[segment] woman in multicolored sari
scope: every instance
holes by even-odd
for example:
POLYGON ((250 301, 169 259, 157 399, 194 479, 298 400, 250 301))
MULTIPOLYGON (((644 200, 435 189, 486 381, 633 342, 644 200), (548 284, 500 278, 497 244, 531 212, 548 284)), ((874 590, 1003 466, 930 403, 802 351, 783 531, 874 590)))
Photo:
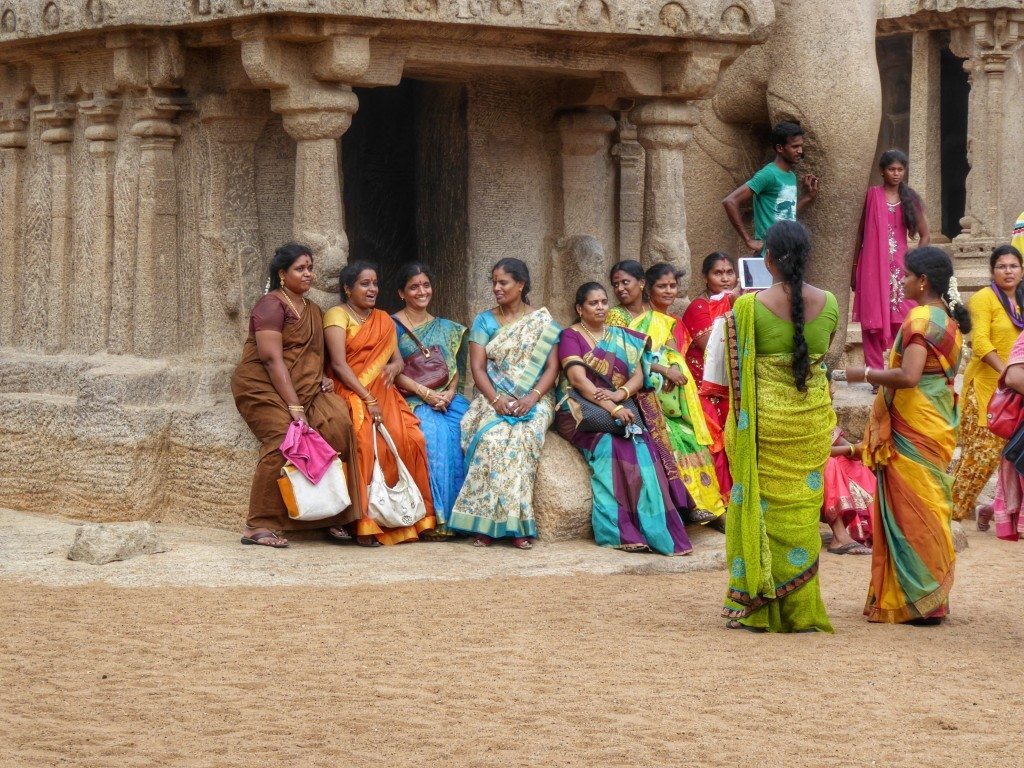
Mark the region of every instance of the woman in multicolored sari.
POLYGON ((396 382, 419 421, 426 443, 430 485, 438 526, 432 531, 424 532, 423 539, 439 540, 451 535, 446 526, 448 519, 465 477, 464 457, 461 445, 461 422, 470 404, 458 391, 461 372, 465 370, 464 347, 465 327, 450 320, 433 316, 428 311, 432 296, 432 273, 425 264, 414 262, 403 266, 398 274, 399 294, 405 307, 393 316, 398 328, 398 348, 404 361, 421 349, 408 333, 410 329, 423 346, 440 348, 448 365, 449 379, 444 385, 432 390, 402 374, 397 375, 396 382))
POLYGON ((975 507, 980 492, 1000 465, 1001 453, 1006 442, 986 428, 989 402, 996 389, 1007 359, 1024 326, 1024 259, 1019 251, 1011 245, 1001 245, 994 249, 990 258, 991 284, 974 293, 967 303, 972 322, 972 356, 964 373, 961 390, 962 410, 960 433, 960 457, 955 468, 953 490, 954 507, 953 518, 959 520, 975 516, 979 530, 988 530, 993 516, 993 506, 986 504, 975 507))
POLYGON ((425 517, 413 525, 400 528, 385 528, 369 517, 367 497, 360 518, 352 527, 358 544, 365 546, 391 545, 418 539, 420 533, 434 528, 436 523, 428 474, 428 465, 425 441, 418 420, 393 383, 403 368, 395 324, 387 313, 374 307, 379 290, 377 266, 368 262, 356 261, 345 266, 340 277, 343 303, 328 310, 324 316, 324 336, 329 359, 328 373, 335 382, 335 392, 348 403, 357 437, 360 472, 364 489, 371 481, 374 464, 374 441, 377 440, 377 455, 387 483, 392 486, 398 479, 397 465, 390 450, 378 433, 376 426, 382 423, 396 445, 400 459, 406 465, 425 501, 427 512, 425 517))
POLYGON ((947 473, 956 446, 960 411, 953 385, 960 362, 964 334, 971 330, 971 318, 958 293, 950 257, 938 247, 924 247, 908 253, 903 288, 906 296, 919 304, 909 312, 894 341, 887 369, 851 368, 844 373, 849 382, 865 382, 882 388, 876 397, 865 437, 864 463, 875 470, 878 484, 872 519, 873 544, 871 581, 864 613, 873 622, 938 625, 948 613, 948 597, 953 583, 955 558, 950 523, 953 509, 951 477, 947 473))
MULTIPOLYGON (((999 539, 1010 541, 1018 541, 1024 533, 1024 478, 1009 461, 1001 459, 999 470, 996 496, 993 504, 996 534, 999 539)), ((1024 395, 1024 332, 1018 336, 1007 360, 1003 380, 1004 386, 1024 395)))
POLYGON ((534 309, 529 305, 530 277, 526 264, 515 258, 504 258, 493 267, 491 277, 496 306, 477 315, 470 330, 470 366, 477 392, 462 422, 462 444, 466 457, 467 476, 448 522, 450 529, 474 535, 474 546, 487 547, 497 538, 511 538, 515 548, 530 549, 537 530, 533 506, 533 487, 546 433, 554 418, 555 403, 553 390, 558 373, 557 344, 559 329, 546 308, 534 309))
POLYGON ((822 360, 839 323, 838 303, 832 294, 803 282, 810 251, 810 237, 801 223, 780 220, 769 229, 764 240, 766 265, 775 280, 770 288, 738 298, 727 320, 728 354, 717 358, 728 360, 728 377, 715 370, 715 381, 728 381, 732 400, 726 426, 726 446, 734 482, 725 541, 730 580, 723 613, 729 628, 777 632, 833 631, 820 594, 818 570, 820 548, 819 517, 823 501, 823 471, 831 451, 832 435, 836 422, 822 360))
MULTIPOLYGON (((590 465, 593 496, 592 523, 597 545, 637 552, 653 551, 665 555, 687 555, 692 549, 678 509, 673 505, 671 483, 682 484, 678 476, 669 477, 657 454, 657 448, 643 424, 636 425, 643 431, 624 437, 602 432, 579 431, 572 407, 575 402, 566 397, 556 417, 558 433, 578 448, 590 465)), ((629 425, 636 416, 621 404, 651 384, 648 357, 645 353, 649 340, 642 334, 619 327, 605 325, 608 308, 607 292, 599 283, 589 282, 580 287, 576 295, 575 308, 580 321, 562 332, 557 349, 566 384, 589 401, 607 410, 610 415, 629 425)), ((686 496, 685 488, 678 488, 676 494, 686 496)))
POLYGON ((646 293, 646 275, 639 262, 628 260, 615 264, 610 272, 611 284, 621 305, 609 310, 607 318, 608 325, 629 328, 649 336, 651 340, 649 355, 654 391, 639 393, 638 398, 654 440, 673 455, 680 476, 695 505, 685 520, 690 523, 710 524, 723 531, 725 509, 709 447, 714 442, 706 424, 695 384, 686 374, 687 366, 682 354, 677 350, 674 333, 677 320, 650 307, 646 293))

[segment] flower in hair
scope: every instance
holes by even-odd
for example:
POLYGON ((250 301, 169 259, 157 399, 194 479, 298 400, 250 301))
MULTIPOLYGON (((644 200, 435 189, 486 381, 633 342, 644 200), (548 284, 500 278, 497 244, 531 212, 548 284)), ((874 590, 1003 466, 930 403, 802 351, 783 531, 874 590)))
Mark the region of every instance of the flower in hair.
POLYGON ((958 305, 962 305, 962 299, 958 289, 958 282, 955 275, 950 277, 947 293, 947 298, 949 306, 951 310, 958 305))
POLYGON ((268 277, 264 286, 264 295, 268 294, 270 292, 271 288, 271 279, 272 278, 268 277))

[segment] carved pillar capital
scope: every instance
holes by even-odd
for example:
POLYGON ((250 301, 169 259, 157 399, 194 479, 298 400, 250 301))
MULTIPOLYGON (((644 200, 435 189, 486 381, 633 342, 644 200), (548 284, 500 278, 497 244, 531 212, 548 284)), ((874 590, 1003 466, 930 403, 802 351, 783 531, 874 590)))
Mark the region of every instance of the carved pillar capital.
POLYGON ((78 111, 86 120, 85 138, 89 141, 88 147, 91 154, 98 155, 105 155, 113 153, 115 143, 118 137, 117 119, 120 114, 122 104, 120 99, 113 98, 104 93, 99 92, 90 100, 79 102, 78 111))
POLYGON ((616 127, 615 119, 607 111, 581 110, 574 110, 560 114, 557 121, 563 155, 580 156, 592 155, 608 150, 609 137, 616 127))
POLYGON ((671 100, 652 100, 639 105, 630 112, 630 120, 636 125, 638 140, 646 150, 682 150, 692 138, 694 126, 699 123, 699 111, 697 105, 671 100))
POLYGON ((41 140, 49 145, 52 150, 57 150, 63 145, 71 142, 74 138, 73 125, 76 113, 76 108, 74 104, 63 102, 58 102, 36 106, 34 111, 36 119, 40 121, 45 127, 40 136, 41 140))
POLYGON ((1001 76, 1005 70, 1008 61, 1024 41, 1024 12, 1005 9, 984 11, 975 11, 969 16, 971 35, 969 58, 980 59, 981 65, 986 73, 1001 76))
POLYGON ((284 106, 274 109, 282 115, 284 127, 290 136, 298 141, 313 141, 325 139, 337 140, 347 131, 351 124, 352 117, 358 107, 358 99, 350 88, 339 87, 333 104, 326 105, 318 104, 300 104, 284 106))
POLYGON ((0 148, 7 149, 24 149, 28 143, 29 112, 27 108, 10 108, 0 111, 0 148))

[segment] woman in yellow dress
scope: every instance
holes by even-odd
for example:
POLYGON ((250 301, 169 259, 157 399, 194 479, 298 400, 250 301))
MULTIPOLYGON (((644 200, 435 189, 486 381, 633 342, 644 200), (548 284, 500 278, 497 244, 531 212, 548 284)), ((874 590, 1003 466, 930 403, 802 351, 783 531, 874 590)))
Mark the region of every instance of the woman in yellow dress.
MULTIPOLYGON (((959 520, 973 516, 979 493, 999 466, 1004 441, 987 429, 987 409, 1015 342, 1024 328, 1024 272, 1022 254, 1011 245, 1003 245, 994 249, 990 258, 991 284, 973 294, 968 302, 972 325, 972 357, 964 374, 961 397, 963 405, 961 424, 961 457, 955 469, 953 493, 954 505, 953 518, 959 520)), ((993 514, 992 506, 987 504, 976 508, 978 530, 988 530, 993 514)))
POLYGON ((656 422, 650 426, 653 437, 670 451, 674 458, 681 478, 695 505, 686 522, 712 525, 719 530, 724 530, 725 508, 710 450, 713 440, 705 420, 696 385, 685 373, 688 369, 685 358, 676 345, 675 332, 678 320, 653 309, 647 302, 645 273, 638 261, 626 260, 615 264, 609 274, 612 286, 620 304, 608 312, 606 323, 610 326, 626 327, 647 335, 651 340, 651 367, 657 403, 653 409, 656 422))

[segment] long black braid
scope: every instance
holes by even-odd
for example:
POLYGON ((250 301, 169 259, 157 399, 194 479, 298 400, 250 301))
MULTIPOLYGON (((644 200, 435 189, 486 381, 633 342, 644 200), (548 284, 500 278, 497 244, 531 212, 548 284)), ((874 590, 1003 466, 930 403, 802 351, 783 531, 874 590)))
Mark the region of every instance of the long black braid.
POLYGON ((807 380, 810 375, 810 357, 805 335, 805 312, 803 292, 804 279, 811 246, 810 234, 800 222, 783 220, 775 223, 766 234, 764 244, 767 252, 782 273, 791 303, 791 318, 794 334, 794 349, 792 365, 796 388, 801 392, 807 392, 807 380))

